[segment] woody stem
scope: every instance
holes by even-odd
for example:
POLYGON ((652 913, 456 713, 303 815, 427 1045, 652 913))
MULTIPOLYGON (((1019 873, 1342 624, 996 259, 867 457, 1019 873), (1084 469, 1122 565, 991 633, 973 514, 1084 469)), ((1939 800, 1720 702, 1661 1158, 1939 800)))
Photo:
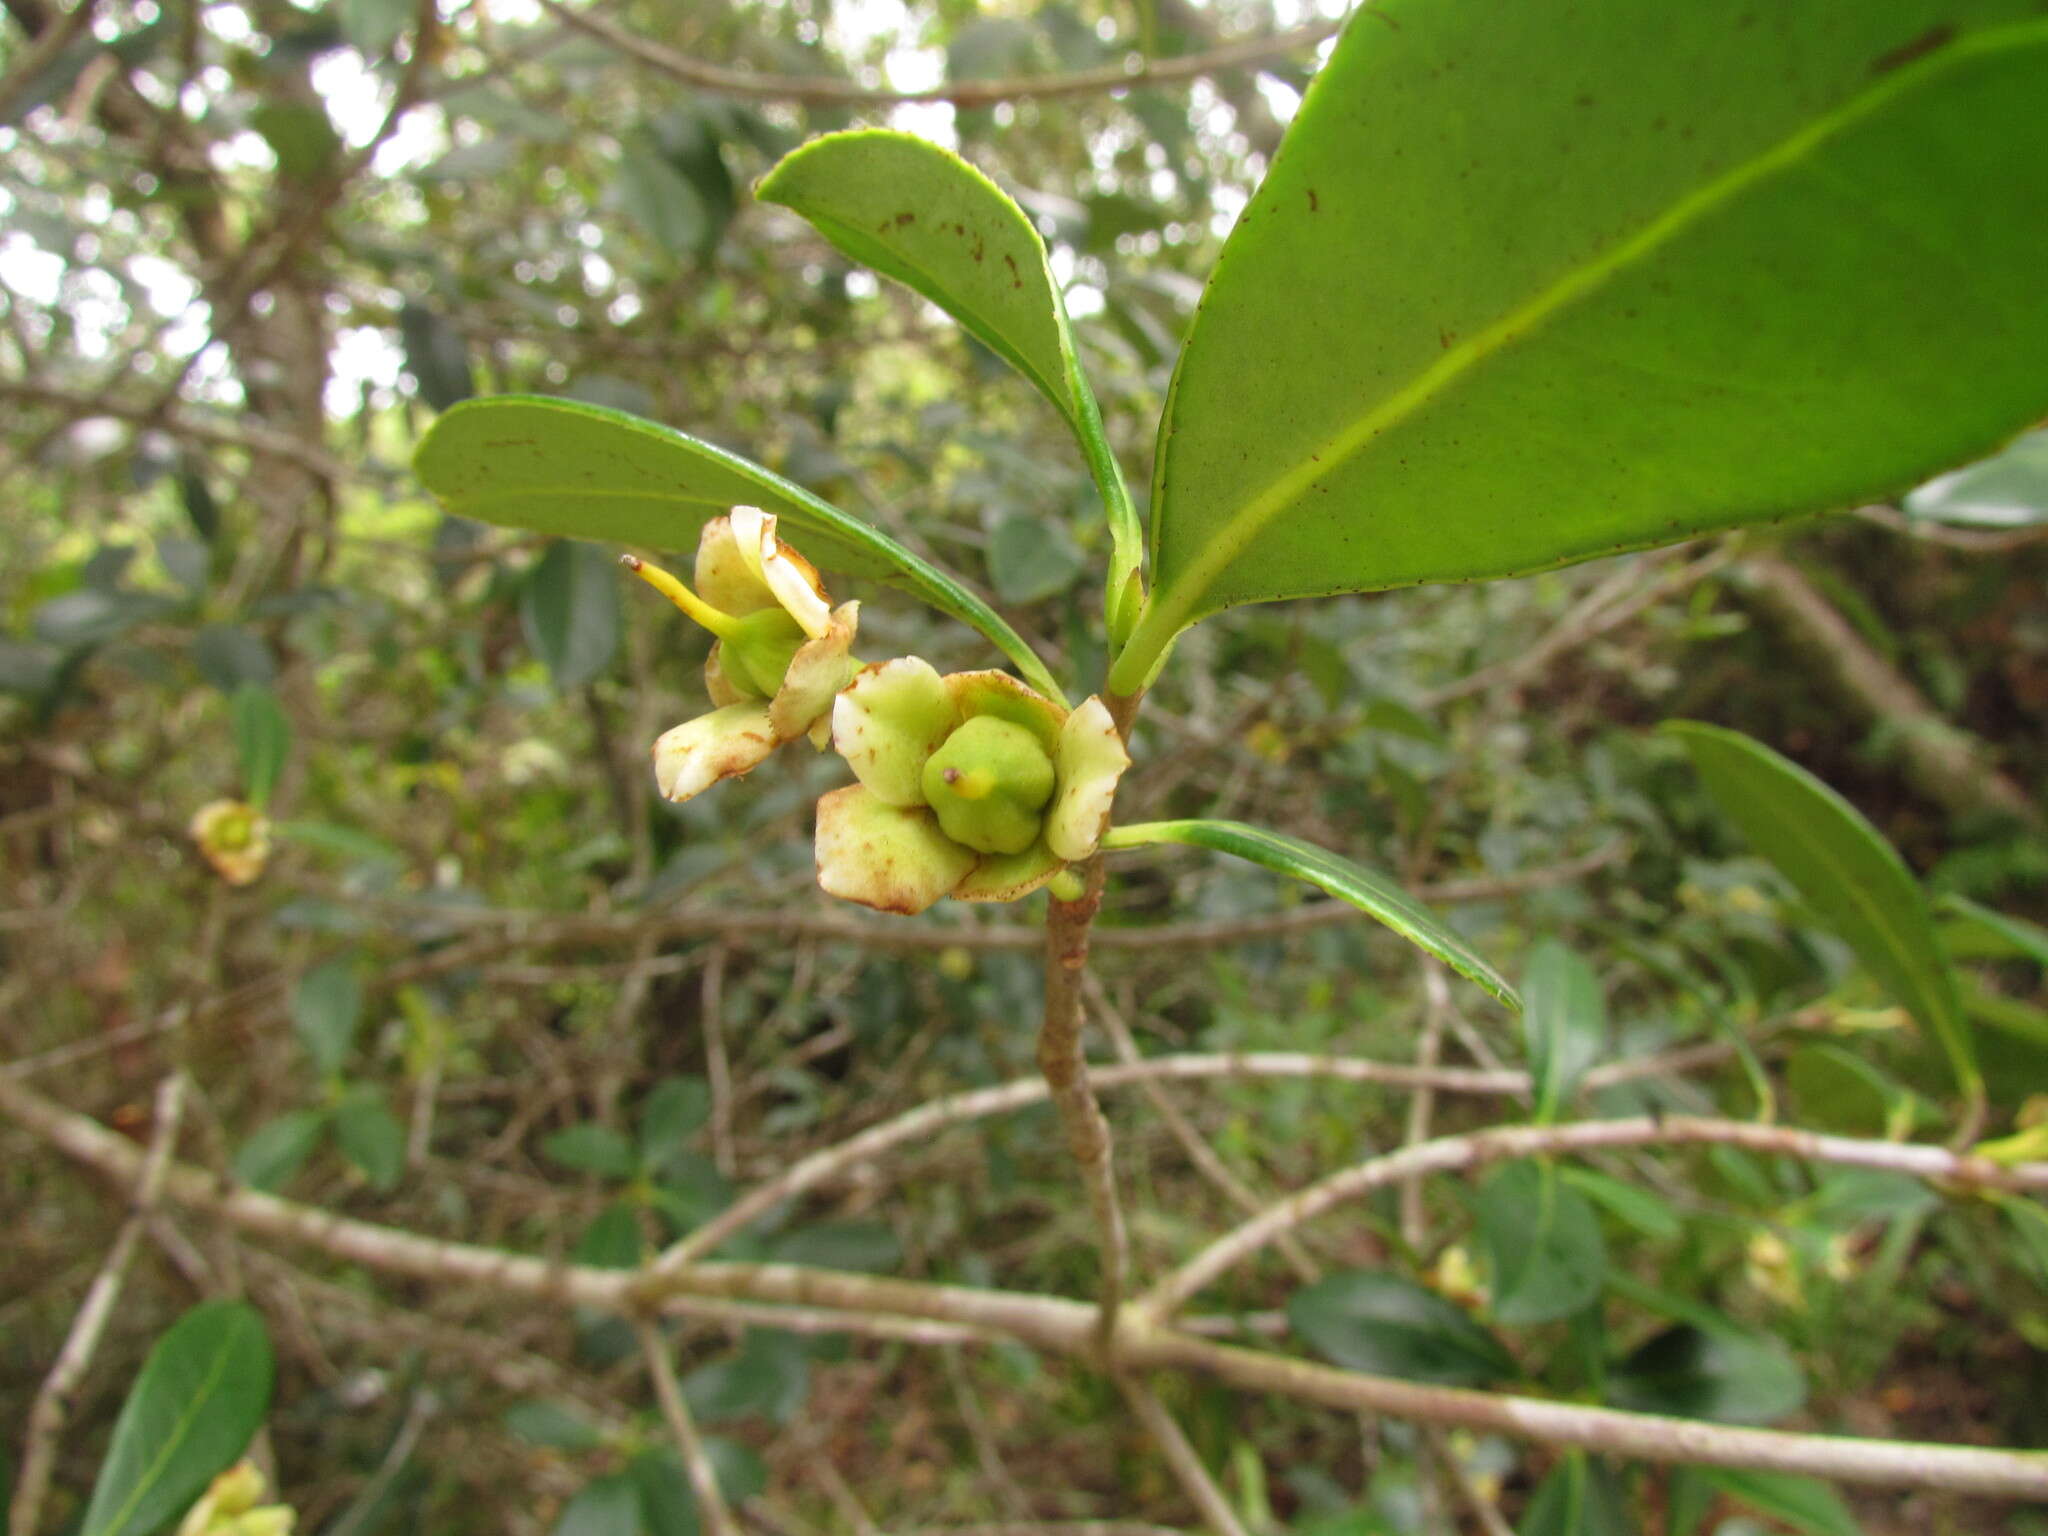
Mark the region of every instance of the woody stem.
MULTIPOLYGON (((1111 1132, 1088 1077, 1083 1048, 1082 990, 1092 924, 1099 909, 1106 876, 1104 861, 1099 852, 1081 867, 1083 891, 1071 902, 1053 895, 1048 913, 1044 967, 1044 1004, 1037 1054, 1069 1150, 1081 1172, 1098 1236, 1101 1266, 1097 1341, 1106 1368, 1128 1282, 1129 1244, 1116 1190, 1111 1132)), ((1127 736, 1139 701, 1136 694, 1110 697, 1107 702, 1120 735, 1127 736)))

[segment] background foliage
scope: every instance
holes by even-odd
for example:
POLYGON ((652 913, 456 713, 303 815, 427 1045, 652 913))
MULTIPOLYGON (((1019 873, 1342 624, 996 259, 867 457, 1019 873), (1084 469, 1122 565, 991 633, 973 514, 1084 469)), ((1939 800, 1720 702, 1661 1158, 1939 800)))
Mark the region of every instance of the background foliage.
MULTIPOLYGON (((799 1152, 936 1093, 1028 1075, 1038 987, 1026 912, 943 910, 914 928, 862 924, 811 894, 806 816, 831 769, 794 753, 707 801, 669 808, 652 798, 646 742, 699 707, 702 640, 618 580, 604 551, 445 518, 406 467, 425 424, 473 392, 531 391, 635 410, 756 458, 976 583, 1012 625, 1093 685, 1108 534, 1063 412, 926 305, 864 272, 748 186, 808 135, 882 121, 952 140, 1038 222, 1112 441, 1142 486, 1173 357, 1224 234, 1258 182, 1315 54, 1123 91, 977 99, 973 82, 1186 55, 1315 19, 1261 5, 616 5, 602 16, 682 57, 794 81, 680 79, 544 9, 268 0, 186 6, 8 0, 0 76, 0 400, 7 404, 0 574, 0 1038, 36 1084, 141 1137, 154 1082, 182 1062, 203 1090, 185 1153, 292 1195, 419 1230, 623 1265, 799 1152), (227 794, 265 803, 279 841, 261 881, 230 889, 192 851, 189 817, 227 794), (966 105, 857 103, 851 91, 963 86, 966 105)), ((1237 611, 1194 631, 1146 714, 1120 820, 1222 817, 1274 826, 1396 872, 1531 993, 1531 1035, 1463 983, 1434 1006, 1411 951, 1373 928, 1304 913, 1259 869, 1164 848, 1121 859, 1100 944, 1101 1004, 1143 1051, 1269 1049, 1535 1065, 1551 1105, 1591 1061, 1701 1046, 1706 1067, 1599 1089, 1595 1110, 1783 1106, 1801 1122, 1868 1136, 1929 1125, 1951 1078, 1938 1044, 1853 973, 1853 951, 1706 799, 1667 717, 1737 726, 1796 758, 1882 826, 1945 912, 1999 1132, 2022 1125, 2048 1087, 2044 966, 1957 900, 2048 919, 2039 787, 2048 771, 2048 484, 2039 437, 1894 509, 1504 583, 1237 611), (1598 1040, 1543 1035, 1538 981, 1604 1007, 1598 1040)), ((1204 1297, 1342 1363, 1451 1382, 1511 1380, 1713 1417, 2025 1446, 2041 1444, 2048 1231, 2031 1215, 1864 1176, 1817 1177, 1721 1149, 1524 1168, 1355 1208, 1204 1297)), ((163 1218, 60 1460, 60 1487, 79 1510, 147 1344, 198 1297, 248 1296, 279 1352, 270 1445, 305 1530, 660 1530, 692 1519, 619 1324, 401 1287, 163 1218)), ((734 1325, 684 1334, 685 1387, 732 1485, 788 1529, 943 1526, 994 1515, 1191 1517, 1105 1386, 1006 1349, 948 1354, 734 1325)), ((1721 1529, 1843 1530, 1843 1506, 1719 1473, 1622 1488, 1624 1470, 1185 1384, 1173 1406, 1251 1524, 1324 1531, 1442 1531, 1469 1517, 1446 1464, 1529 1530, 1577 1530, 1625 1495, 1721 1529)), ((1086 1294, 1086 1222, 1043 1109, 951 1131, 859 1181, 778 1212, 725 1252, 1086 1294)), ((0 1269, 0 1423, 20 1420, 120 1211, 4 1129, 9 1231, 0 1269)), ((1278 1192, 1408 1134, 1414 1104, 1380 1088, 1302 1081, 1167 1087, 1236 1181, 1278 1192)), ((1113 1102, 1141 1269, 1168 1264, 1237 1212, 1151 1104, 1113 1102)), ((864 649, 991 666, 990 649, 887 590, 863 588, 864 649)), ((1955 1500, 1850 1498, 1864 1531, 2035 1531, 2038 1517, 1955 1500)), ((1498 1104, 1442 1099, 1438 1128, 1487 1124, 1498 1104)))

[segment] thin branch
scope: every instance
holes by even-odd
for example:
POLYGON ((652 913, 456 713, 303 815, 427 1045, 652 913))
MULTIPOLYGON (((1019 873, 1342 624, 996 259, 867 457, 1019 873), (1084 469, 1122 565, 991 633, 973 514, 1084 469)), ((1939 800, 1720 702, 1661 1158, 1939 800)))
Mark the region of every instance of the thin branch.
POLYGON ((716 1471, 686 1403, 669 1354, 668 1342, 654 1323, 640 1318, 635 1325, 642 1353, 650 1373, 663 1414, 690 1483, 702 1523, 711 1536, 739 1536, 740 1529, 717 1481, 716 1471))
POLYGON ((1978 554, 2005 553, 2048 538, 2048 522, 2039 522, 2018 528, 1996 529, 1953 526, 1930 519, 1910 516, 1890 506, 1875 504, 1854 509, 1850 515, 1921 541, 1978 554))
MULTIPOLYGON (((2034 1453, 1753 1429, 1383 1378, 1217 1343, 1156 1324, 1132 1307, 1122 1314, 1115 1356, 1128 1369, 1178 1368, 1199 1371, 1251 1390, 1284 1395, 1347 1411, 1361 1410, 1662 1463, 1747 1467, 1877 1485, 1935 1488, 2007 1498, 2048 1500, 2048 1460, 2034 1453)), ((795 1265, 704 1264, 668 1275, 561 1264, 382 1227, 225 1183, 203 1170, 172 1163, 164 1172, 163 1197, 210 1214, 247 1233, 304 1244, 339 1259, 386 1272, 549 1303, 582 1305, 630 1315, 684 1294, 833 1308, 866 1315, 938 1319, 999 1332, 1042 1350, 1099 1361, 1098 1307, 1063 1298, 817 1270, 795 1265)), ((1857 1141, 1726 1122, 1643 1120, 1547 1129, 1552 1151, 1561 1132, 1621 1131, 1600 1144, 1648 1143, 1723 1140, 1755 1150, 1899 1172, 1969 1186, 2048 1191, 2048 1162, 2005 1166, 1924 1147, 1857 1141)), ((113 1131, 0 1077, 0 1111, 67 1156, 119 1182, 137 1180, 145 1155, 113 1131)), ((1530 1138, 1525 1132, 1495 1132, 1492 1155, 1511 1155, 1501 1136, 1530 1138)))
POLYGON ((1249 1536, 1176 1420, 1152 1390, 1137 1379, 1124 1374, 1117 1383, 1134 1412, 1159 1447, 1182 1488, 1216 1536, 1249 1536))
POLYGON ((20 1469, 9 1511, 9 1536, 34 1536, 61 1437, 79 1386, 90 1365, 123 1288, 136 1246, 145 1230, 150 1211, 159 1199, 182 1117, 186 1078, 175 1072, 161 1084, 155 1099, 152 1138, 136 1179, 133 1211, 119 1230, 110 1251, 91 1284, 56 1359, 30 1409, 20 1469))
POLYGON ((1848 1139, 1778 1125, 1695 1117, 1643 1116, 1544 1126, 1508 1127, 1442 1138, 1369 1159, 1318 1181, 1222 1236, 1157 1284, 1142 1302, 1148 1313, 1164 1318, 1219 1277, 1277 1238, 1337 1205, 1419 1175, 1468 1170, 1495 1161, 1616 1147, 1721 1144, 1769 1155, 1897 1173, 1934 1183, 2013 1190, 2048 1191, 2048 1163, 2001 1164, 1925 1145, 1848 1139))
MULTIPOLYGON (((1452 1006, 1448 981, 1441 966, 1426 957, 1421 963, 1425 1000, 1423 1027, 1417 1049, 1417 1068, 1434 1070, 1439 1064, 1443 1037, 1452 1006)), ((1405 1181, 1400 1192, 1400 1228, 1402 1239, 1411 1250, 1420 1252, 1427 1244, 1427 1216, 1421 1175, 1405 1181)), ((1412 1147, 1428 1140, 1435 1104, 1435 1088, 1424 1085, 1411 1096, 1403 1144, 1412 1147)))
POLYGON ((695 59, 632 33, 601 15, 573 8, 559 0, 540 0, 541 7, 566 25, 587 34, 693 90, 747 98, 818 105, 884 108, 918 103, 948 103, 960 107, 988 107, 1000 102, 1102 94, 1183 81, 1234 69, 1258 67, 1317 46, 1340 31, 1343 21, 1318 21, 1282 33, 1230 43, 1200 53, 1159 60, 1143 60, 1132 54, 1133 63, 1055 75, 958 82, 925 90, 903 92, 865 87, 825 77, 777 75, 730 69, 695 59))

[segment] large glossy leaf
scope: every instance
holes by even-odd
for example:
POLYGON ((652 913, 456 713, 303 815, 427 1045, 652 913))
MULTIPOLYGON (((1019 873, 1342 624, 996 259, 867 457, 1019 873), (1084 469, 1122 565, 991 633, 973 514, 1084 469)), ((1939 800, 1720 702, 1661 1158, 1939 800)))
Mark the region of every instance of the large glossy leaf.
POLYGON ((1153 503, 1155 598, 1114 679, 1128 687, 1185 623, 1235 602, 1508 575, 1891 494, 1996 446, 2048 410, 2048 308, 2039 304, 2040 253, 2048 237, 2047 20, 2030 0, 1820 0, 1776 6, 1721 0, 1662 6, 1627 0, 1382 0, 1357 11, 1222 253, 1187 341, 1160 431, 1153 503))
POLYGON ((1515 989, 1489 963, 1419 903, 1384 876, 1338 855, 1287 835, 1247 824, 1220 820, 1185 820, 1132 824, 1111 829, 1102 846, 1111 850, 1160 843, 1178 843, 1227 853, 1317 887, 1363 911, 1474 982, 1513 1009, 1522 1006, 1515 989))
POLYGON ((1585 961, 1559 943, 1547 939, 1533 949, 1523 975, 1523 1028, 1533 1085, 1533 1120, 1540 1124, 1554 1120, 1573 1092, 1581 1075, 1596 1061, 1605 1038, 1605 1007, 1599 980, 1585 961))
POLYGON ((464 402, 440 415, 417 449, 414 468, 423 484, 454 514, 508 526, 660 550, 693 551, 702 524, 736 504, 756 505, 778 514, 784 536, 817 565, 854 576, 893 581, 990 638, 1038 690, 1058 698, 1058 688, 1028 645, 983 601, 962 584, 880 532, 759 465, 658 424, 603 407, 548 397, 512 395, 464 402))
POLYGON ((1517 1374, 1516 1361, 1492 1334, 1446 1298, 1393 1274, 1344 1270, 1294 1292, 1286 1308, 1291 1325, 1320 1355, 1345 1368, 1448 1385, 1481 1386, 1517 1374))
POLYGON ((275 1361, 260 1316, 243 1302, 207 1302, 189 1311, 155 1343, 123 1406, 81 1527, 84 1536, 147 1536, 184 1512, 214 1477, 243 1453, 268 1411, 275 1361))
POLYGON ((816 138, 785 157, 758 185, 757 196, 798 212, 844 253, 930 299, 1031 381, 1058 409, 1073 429, 1104 495, 1117 547, 1120 575, 1136 567, 1143 535, 1103 431, 1096 400, 1079 365, 1071 330, 1037 230, 1011 197, 958 155, 911 135, 887 130, 855 130, 816 138))
POLYGON ((1663 1330, 1608 1370, 1607 1398, 1617 1406, 1653 1413, 1744 1423, 1770 1423, 1796 1410, 1805 1399, 1805 1381, 1799 1367, 1775 1340, 1745 1332, 1726 1322, 1698 1319, 1663 1330))
POLYGON ((1964 1091, 1977 1094, 1980 1080, 1950 960, 1942 948, 1927 897, 1894 848, 1852 805, 1812 774, 1747 736, 1711 725, 1674 720, 1662 727, 1683 742, 1713 799, 1761 855, 1777 867, 1887 991, 1941 1044, 1964 1091))

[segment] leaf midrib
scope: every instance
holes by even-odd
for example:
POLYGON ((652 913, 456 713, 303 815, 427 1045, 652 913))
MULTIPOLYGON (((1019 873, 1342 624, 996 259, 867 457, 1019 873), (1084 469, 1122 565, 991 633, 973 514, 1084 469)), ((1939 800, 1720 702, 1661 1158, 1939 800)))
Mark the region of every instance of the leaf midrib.
POLYGON ((100 1536, 121 1530, 147 1493, 160 1482, 165 1465, 184 1443, 199 1415, 210 1402, 233 1351, 233 1334, 225 1334, 197 1391, 189 1398, 158 1453, 143 1470, 128 1498, 116 1510, 111 1521, 90 1531, 89 1536, 100 1536))
MULTIPOLYGON (((1381 433, 1418 412, 1464 374, 1625 269, 1661 249, 1675 237, 1753 185, 1790 166, 1833 137, 1963 60, 2048 40, 2048 21, 2036 20, 1963 36, 1923 58, 1880 77, 1878 82, 1757 155, 1681 197, 1632 235, 1563 275, 1517 309, 1450 347, 1408 385, 1388 396, 1241 505, 1206 539, 1201 553, 1156 600, 1158 633, 1173 634, 1186 624, 1218 578, 1262 528, 1381 433)), ((1162 497, 1155 523, 1168 505, 1162 497)))

